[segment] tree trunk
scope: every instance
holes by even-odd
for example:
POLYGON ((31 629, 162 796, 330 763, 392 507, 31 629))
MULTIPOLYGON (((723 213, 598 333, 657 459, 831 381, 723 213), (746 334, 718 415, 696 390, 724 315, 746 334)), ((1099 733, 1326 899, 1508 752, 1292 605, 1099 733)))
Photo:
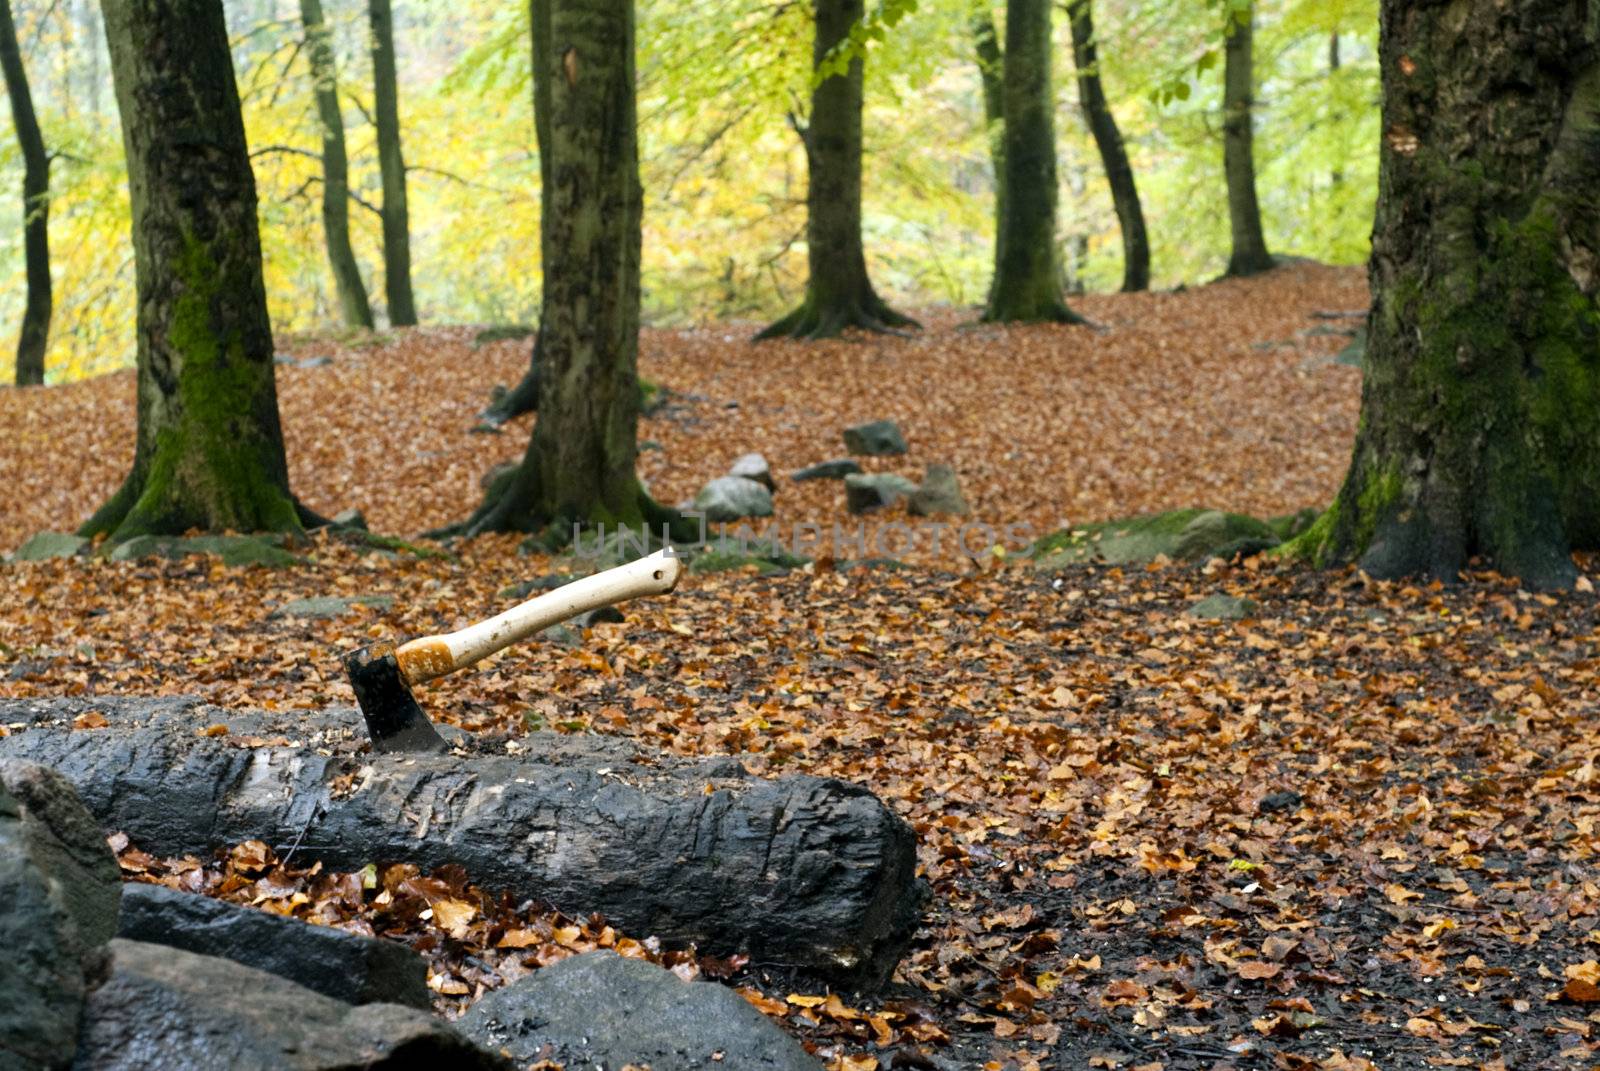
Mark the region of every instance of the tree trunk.
POLYGON ((642 193, 637 173, 633 0, 539 0, 548 4, 549 34, 534 37, 548 41, 551 53, 544 79, 549 102, 545 152, 541 153, 543 204, 544 299, 540 336, 539 416, 519 470, 503 491, 485 501, 460 530, 470 535, 486 531, 537 531, 553 525, 558 537, 572 525, 615 524, 635 526, 676 517, 652 503, 635 476, 639 392, 637 373, 642 193))
POLYGON ((24 237, 27 290, 26 305, 20 329, 15 364, 16 386, 42 385, 52 305, 52 292, 48 237, 50 159, 42 138, 18 44, 9 0, 0 0, 0 59, 12 111, 13 121, 24 163, 23 194, 24 237))
MULTIPOLYGON (((1328 59, 1330 73, 1333 79, 1337 79, 1338 73, 1342 67, 1341 42, 1341 35, 1336 29, 1330 36, 1328 59)), ((1344 180, 1344 173, 1341 167, 1336 165, 1331 174, 1331 181, 1333 186, 1340 186, 1344 180)))
POLYGON ((915 833, 892 811, 863 787, 818 777, 752 778, 732 757, 695 760, 639 753, 629 742, 601 736, 530 735, 518 754, 492 753, 493 744, 474 742, 472 754, 375 754, 358 750, 356 711, 301 711, 280 715, 214 709, 182 697, 123 701, 0 700, 5 723, 33 725, 0 740, 0 757, 43 762, 70 779, 99 823, 152 853, 200 855, 250 839, 261 839, 278 851, 352 870, 377 861, 435 867, 457 864, 484 888, 544 900, 575 914, 598 911, 629 932, 696 944, 707 954, 742 954, 824 973, 849 984, 873 987, 887 980, 916 930, 927 887, 916 877, 915 833), (90 733, 54 729, 88 708, 110 712, 112 727, 90 733), (198 736, 198 727, 221 722, 231 730, 225 737, 198 736))
MULTIPOLYGON (((817 339, 836 337, 849 327, 880 331, 915 325, 915 321, 891 309, 876 293, 868 276, 861 234, 862 196, 862 125, 864 62, 858 55, 844 74, 828 77, 813 90, 809 125, 801 132, 808 163, 807 235, 809 275, 805 300, 800 307, 756 335, 757 340, 782 337, 817 339)), ((851 28, 863 17, 863 0, 816 0, 813 51, 814 68, 849 36, 851 28)))
POLYGON ((114 541, 142 534, 179 534, 189 529, 298 532, 316 517, 298 506, 290 494, 275 389, 272 339, 261 272, 256 196, 220 0, 105 0, 103 7, 129 176, 137 289, 137 439, 133 468, 118 493, 82 527, 82 535, 109 534, 114 541))
POLYGON ((337 90, 337 75, 331 37, 323 16, 320 0, 299 0, 312 74, 315 84, 315 97, 322 133, 323 191, 322 205, 326 247, 344 322, 347 326, 372 328, 374 323, 366 291, 349 237, 348 203, 349 199, 348 166, 343 125, 337 90))
POLYGON ((1008 0, 1003 72, 1003 212, 996 241, 996 266, 985 320, 993 322, 1020 321, 1083 322, 1064 302, 1055 233, 1058 197, 1051 61, 1052 48, 1050 0, 1008 0))
POLYGON ((1253 33, 1254 3, 1249 1, 1242 11, 1229 10, 1225 42, 1224 85, 1224 159, 1232 240, 1232 250, 1226 274, 1231 277, 1255 275, 1269 270, 1276 264, 1267 249, 1263 232, 1257 192, 1253 150, 1254 76, 1253 69, 1253 33))
POLYGON ((1536 0, 1507 7, 1493 0, 1429 6, 1385 0, 1381 9, 1381 63, 1384 91, 1380 194, 1369 273, 1373 296, 1360 427, 1349 472, 1334 505, 1294 548, 1320 562, 1355 559, 1372 576, 1426 575, 1452 581, 1474 556, 1533 587, 1565 587, 1577 576, 1568 549, 1600 547, 1600 356, 1595 343, 1600 334, 1600 201, 1600 60, 1594 16, 1570 0, 1536 0))
MULTIPOLYGON (((1004 150, 1004 59, 992 13, 987 4, 983 3, 974 9, 970 23, 982 88, 985 124, 988 136, 995 191, 994 235, 997 247, 996 257, 997 263, 1003 256, 999 249, 1005 215, 1004 150)), ((993 278, 987 304, 993 301, 993 278)))
MULTIPOLYGON (((550 185, 548 158, 551 141, 549 132, 550 110, 550 80, 554 62, 550 42, 550 0, 529 0, 531 57, 536 142, 540 169, 542 206, 540 221, 541 266, 549 264, 548 220, 548 192, 550 185)), ((498 427, 513 418, 538 409, 540 385, 541 342, 547 291, 542 286, 539 333, 535 335, 528 369, 519 383, 505 395, 494 402, 480 415, 483 422, 491 427, 498 427)))
POLYGON ((372 40, 371 48, 374 76, 374 117, 383 195, 381 207, 385 266, 385 286, 389 323, 393 326, 412 326, 418 323, 411 281, 411 263, 406 170, 402 152, 392 14, 390 0, 369 0, 369 22, 372 40))
POLYGON ((1081 108, 1098 147, 1112 195, 1123 241, 1124 255, 1123 292, 1148 290, 1150 277, 1150 251, 1145 222, 1134 176, 1122 136, 1107 102, 1101 80, 1093 21, 1091 0, 1071 0, 1069 11, 1081 108))

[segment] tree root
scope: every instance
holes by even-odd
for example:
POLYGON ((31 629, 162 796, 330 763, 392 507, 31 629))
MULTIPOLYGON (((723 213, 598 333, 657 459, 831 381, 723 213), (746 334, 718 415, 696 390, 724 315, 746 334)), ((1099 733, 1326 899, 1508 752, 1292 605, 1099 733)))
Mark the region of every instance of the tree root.
POLYGON ((513 419, 524 414, 537 411, 539 396, 541 355, 540 336, 536 336, 528 370, 514 388, 485 408, 480 415, 481 424, 491 428, 498 428, 513 419))
POLYGON ((891 308, 870 290, 863 297, 843 304, 821 307, 809 297, 805 303, 754 336, 753 341, 787 338, 805 341, 814 341, 838 337, 848 328, 856 328, 879 334, 907 335, 905 328, 921 329, 920 322, 891 308))
POLYGON ((1054 323, 1066 325, 1100 327, 1061 302, 1055 302, 1049 307, 1039 312, 1021 315, 1007 309, 996 309, 991 305, 980 318, 980 323, 1054 323))

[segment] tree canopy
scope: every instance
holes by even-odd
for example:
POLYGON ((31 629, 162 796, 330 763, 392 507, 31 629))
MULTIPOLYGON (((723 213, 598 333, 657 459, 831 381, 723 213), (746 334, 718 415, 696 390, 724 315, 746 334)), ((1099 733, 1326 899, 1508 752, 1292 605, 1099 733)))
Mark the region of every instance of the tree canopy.
MULTIPOLYGON (((730 0, 638 2, 639 156, 643 189, 643 313, 646 323, 687 323, 734 316, 762 323, 798 304, 805 290, 806 164, 787 118, 810 107, 812 35, 808 5, 730 0)), ((394 20, 418 310, 425 322, 535 322, 538 316, 540 183, 533 133, 526 5, 468 0, 447 5, 395 4, 394 20)), ((875 283, 892 304, 981 303, 993 268, 993 178, 970 30, 971 0, 925 0, 867 47, 863 240, 875 283)), ((1355 264, 1367 255, 1378 164, 1376 0, 1264 0, 1256 5, 1256 160, 1267 242, 1273 252, 1355 264), (1340 65, 1330 66, 1330 39, 1338 34, 1340 65)), ((96 4, 12 2, 46 142, 58 155, 51 178, 56 306, 46 373, 55 382, 131 364, 133 268, 122 154, 96 4)), ((1137 176, 1150 231, 1153 286, 1200 282, 1223 273, 1229 252, 1223 173, 1220 9, 1147 0, 1109 0, 1095 7, 1099 71, 1137 176)), ((338 317, 321 231, 321 129, 297 6, 287 0, 227 0, 227 12, 260 202, 265 281, 274 324, 281 333, 308 330, 338 317)), ((1061 230, 1083 257, 1067 270, 1089 290, 1115 289, 1122 277, 1121 239, 1112 198, 1074 87, 1069 19, 1054 19, 1061 230)), ((382 199, 367 5, 327 2, 350 165, 350 236, 370 293, 382 294, 382 199)), ((15 334, 25 293, 19 227, 0 229, 0 323, 15 334)), ((11 130, 0 131, 0 218, 21 218, 21 158, 11 130)), ((9 380, 14 337, 0 347, 0 380, 9 380)))

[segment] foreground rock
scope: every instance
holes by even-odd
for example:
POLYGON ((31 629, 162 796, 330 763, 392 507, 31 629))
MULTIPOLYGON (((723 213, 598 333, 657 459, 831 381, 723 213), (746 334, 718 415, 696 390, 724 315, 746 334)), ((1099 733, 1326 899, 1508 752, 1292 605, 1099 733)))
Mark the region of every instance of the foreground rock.
POLYGON ((686 982, 656 965, 604 951, 585 954, 558 962, 482 998, 461 1020, 458 1029, 487 1048, 506 1051, 520 1067, 545 1059, 571 1068, 647 1066, 653 1071, 698 1071, 717 1067, 750 1071, 817 1071, 822 1066, 768 1018, 732 990, 712 982, 686 982))
POLYGON ((772 516, 773 502, 771 492, 766 486, 751 479, 731 475, 713 479, 702 488, 693 501, 693 509, 702 513, 712 522, 729 522, 747 518, 772 516))
POLYGON ((112 970, 109 980, 88 998, 75 1068, 90 1071, 162 1069, 168 1071, 232 1069, 314 1071, 341 1069, 407 1069, 428 1066, 506 1071, 512 1066, 498 1055, 482 1049, 430 1014, 393 1004, 346 1005, 271 974, 226 960, 119 938, 111 942, 112 970))
POLYGON ((791 476, 792 481, 799 482, 822 479, 842 479, 852 474, 856 474, 862 471, 860 465, 852 459, 845 458, 821 462, 796 471, 791 476))
POLYGON ((115 933, 120 890, 118 866, 102 834, 65 779, 42 767, 16 761, 0 761, 0 950, 0 1068, 65 1068, 73 1058, 85 999, 106 975, 105 943, 115 933))
POLYGON ((906 444, 897 423, 887 420, 880 420, 845 429, 842 434, 846 449, 851 455, 872 456, 900 455, 907 452, 906 444))
POLYGON ((350 1004, 395 1003, 427 1010, 431 1005, 425 960, 402 945, 330 927, 319 926, 198 895, 147 884, 131 884, 124 889, 119 937, 223 958, 285 978, 325 996, 350 1004))
POLYGON ((160 854, 201 854, 256 837, 283 851, 298 840, 300 856, 351 870, 378 859, 430 868, 456 862, 486 888, 543 899, 571 912, 601 912, 628 932, 694 943, 715 956, 740 953, 816 971, 853 986, 872 987, 887 980, 917 926, 927 888, 915 877, 914 836, 909 826, 867 790, 838 780, 793 776, 771 781, 750 777, 734 759, 692 760, 640 753, 624 740, 541 733, 522 739, 517 754, 376 755, 367 751, 359 714, 352 709, 271 714, 219 710, 190 699, 0 700, 0 723, 32 725, 0 740, 0 755, 48 761, 72 781, 102 826, 124 831, 140 848, 160 854), (78 712, 102 711, 112 726, 91 731, 65 731, 78 712), (197 728, 221 723, 230 729, 224 736, 197 736, 197 728))
POLYGON ((917 489, 917 485, 905 478, 894 474, 858 474, 845 476, 846 507, 851 514, 861 514, 891 506, 911 496, 917 489))
POLYGON ((919 516, 966 515, 970 509, 961 492, 956 474, 950 466, 941 464, 928 465, 922 482, 910 496, 907 508, 909 514, 919 516))
POLYGON ((1108 564, 1145 564, 1163 556, 1169 559, 1188 562, 1253 553, 1278 545, 1282 539, 1270 524, 1249 516, 1214 510, 1188 509, 1068 528, 1037 541, 1029 552, 1040 568, 1090 561, 1102 561, 1108 564))

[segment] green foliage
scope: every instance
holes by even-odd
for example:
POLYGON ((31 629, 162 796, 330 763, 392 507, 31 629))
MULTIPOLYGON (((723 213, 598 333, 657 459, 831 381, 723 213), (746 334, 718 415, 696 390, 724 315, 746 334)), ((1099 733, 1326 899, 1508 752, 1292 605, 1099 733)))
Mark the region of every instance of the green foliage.
POLYGON ((814 88, 831 77, 845 74, 856 59, 865 58, 872 44, 886 42, 890 32, 908 15, 917 10, 919 0, 881 0, 882 1, 853 26, 847 38, 832 48, 814 70, 810 84, 814 88))
MULTIPOLYGON (((804 124, 812 82, 810 5, 779 0, 637 0, 641 177, 645 192, 643 283, 646 321, 678 325, 732 317, 766 321, 800 302, 806 276, 804 151, 790 123, 804 124)), ((539 171, 533 131, 527 5, 470 0, 445 5, 398 0, 395 9, 418 306, 425 323, 536 323, 539 300, 539 171)), ((867 52, 864 232, 874 280, 899 307, 980 303, 992 268, 994 184, 970 23, 975 2, 988 2, 1003 21, 999 0, 880 0, 833 61, 867 52)), ((1342 264, 1365 259, 1376 187, 1378 134, 1377 0, 1257 0, 1257 165, 1270 247, 1342 264), (1342 65, 1330 70, 1329 40, 1340 33, 1342 65)), ((51 224, 57 301, 46 374, 55 382, 132 364, 134 284, 121 145, 103 50, 75 6, 15 0, 46 142, 55 151, 51 224)), ((1150 224, 1156 285, 1201 281, 1222 272, 1228 249, 1220 138, 1221 32, 1236 0, 1177 5, 1161 0, 1101 0, 1096 6, 1101 75, 1129 149, 1150 224)), ((257 180, 268 300, 278 332, 322 331, 338 319, 321 236, 319 134, 309 73, 295 20, 256 22, 257 5, 230 5, 238 76, 257 180)), ((1076 106, 1068 20, 1056 18, 1056 66, 1063 258, 1073 282, 1097 290, 1120 285, 1122 244, 1098 153, 1076 106)), ((327 3, 341 79, 353 194, 368 206, 380 202, 364 3, 327 3)), ((0 115, 0 377, 7 380, 25 288, 19 203, 21 164, 7 115, 0 115)), ((351 214, 352 239, 371 294, 382 293, 380 220, 358 203, 351 214)))

